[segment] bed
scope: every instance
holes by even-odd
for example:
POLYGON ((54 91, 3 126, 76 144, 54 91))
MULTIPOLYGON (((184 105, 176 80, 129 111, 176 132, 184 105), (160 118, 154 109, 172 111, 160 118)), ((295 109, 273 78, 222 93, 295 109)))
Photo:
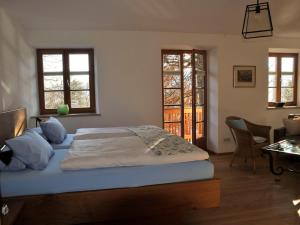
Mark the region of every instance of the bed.
MULTIPOLYGON (((220 180, 215 178, 213 164, 207 160, 198 160, 186 162, 155 165, 120 167, 101 168, 76 171, 63 171, 59 165, 70 149, 65 149, 66 145, 58 146, 54 156, 50 161, 48 167, 40 172, 28 169, 18 172, 3 172, 0 177, 2 200, 17 200, 25 202, 19 221, 23 224, 56 224, 60 225, 71 224, 128 219, 136 220, 152 215, 162 216, 162 212, 167 212, 171 215, 175 213, 183 213, 196 208, 203 208, 218 207, 220 200, 220 180)), ((0 127, 0 144, 3 144, 5 140, 20 134, 26 127, 26 109, 20 109, 0 114, 0 123, 6 125, 0 127)), ((74 137, 70 136, 70 141, 74 137)))

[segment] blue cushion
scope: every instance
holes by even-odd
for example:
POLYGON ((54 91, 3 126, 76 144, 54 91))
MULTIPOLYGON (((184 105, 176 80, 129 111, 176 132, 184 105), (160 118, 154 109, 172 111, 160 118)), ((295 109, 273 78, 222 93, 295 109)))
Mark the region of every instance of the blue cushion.
MULTIPOLYGON (((0 159, 0 171, 15 171, 24 170, 26 167, 26 165, 20 160, 13 156, 11 159, 10 163, 7 165, 5 165, 0 159)), ((6 145, 2 151, 6 151, 10 150, 6 145)))
POLYGON ((56 118, 52 117, 51 117, 45 122, 41 122, 41 124, 40 125, 43 132, 43 133, 49 141, 50 142, 56 144, 61 144, 64 140, 66 136, 67 133, 65 128, 63 126, 56 118))
POLYGON ((52 146, 43 138, 39 134, 32 130, 26 130, 23 135, 7 140, 6 143, 9 147, 9 148, 13 150, 15 157, 23 162, 27 166, 32 169, 41 170, 47 167, 49 160, 54 154, 52 146))
POLYGON ((238 119, 236 120, 230 120, 231 125, 235 128, 243 130, 248 130, 247 126, 244 120, 242 119, 238 119))

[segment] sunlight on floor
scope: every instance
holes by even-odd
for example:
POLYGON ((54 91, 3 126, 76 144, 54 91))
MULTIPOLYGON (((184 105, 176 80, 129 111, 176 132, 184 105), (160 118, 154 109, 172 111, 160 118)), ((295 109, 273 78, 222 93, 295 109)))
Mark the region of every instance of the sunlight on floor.
MULTIPOLYGON (((297 200, 293 200, 292 202, 294 206, 296 206, 300 203, 300 199, 295 199, 297 200)), ((298 215, 300 218, 300 208, 299 210, 297 210, 298 215)))

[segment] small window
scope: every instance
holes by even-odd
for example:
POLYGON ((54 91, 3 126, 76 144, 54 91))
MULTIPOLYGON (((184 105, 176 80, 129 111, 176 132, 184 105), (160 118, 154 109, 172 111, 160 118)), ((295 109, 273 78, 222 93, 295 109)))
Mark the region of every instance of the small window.
POLYGON ((58 105, 63 104, 68 104, 70 109, 70 113, 91 113, 95 112, 95 93, 94 70, 94 56, 93 49, 38 49, 37 52, 38 79, 39 83, 39 91, 40 113, 43 114, 51 114, 56 112, 58 105))
POLYGON ((298 64, 298 54, 290 53, 270 53, 268 60, 268 106, 275 106, 276 102, 284 102, 288 106, 295 106, 297 103, 297 80, 298 76, 297 72, 298 64))

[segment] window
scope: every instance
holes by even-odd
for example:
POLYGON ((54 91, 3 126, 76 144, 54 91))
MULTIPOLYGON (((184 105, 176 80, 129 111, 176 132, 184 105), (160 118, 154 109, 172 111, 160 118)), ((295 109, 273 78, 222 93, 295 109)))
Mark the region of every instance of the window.
POLYGON ((162 50, 162 90, 163 94, 162 98, 163 104, 163 128, 170 132, 182 137, 188 141, 206 149, 206 134, 207 122, 206 109, 207 105, 206 64, 206 52, 204 51, 193 49, 195 50, 162 50))
POLYGON ((297 79, 298 73, 297 75, 298 65, 298 54, 290 53, 269 53, 268 64, 268 106, 274 106, 276 102, 285 102, 285 105, 290 106, 295 106, 297 103, 297 79))
POLYGON ((70 113, 90 113, 95 112, 95 95, 94 72, 94 56, 93 49, 38 49, 37 52, 38 79, 39 87, 40 114, 49 114, 56 113, 57 106, 61 104, 68 104, 70 109, 70 113))

